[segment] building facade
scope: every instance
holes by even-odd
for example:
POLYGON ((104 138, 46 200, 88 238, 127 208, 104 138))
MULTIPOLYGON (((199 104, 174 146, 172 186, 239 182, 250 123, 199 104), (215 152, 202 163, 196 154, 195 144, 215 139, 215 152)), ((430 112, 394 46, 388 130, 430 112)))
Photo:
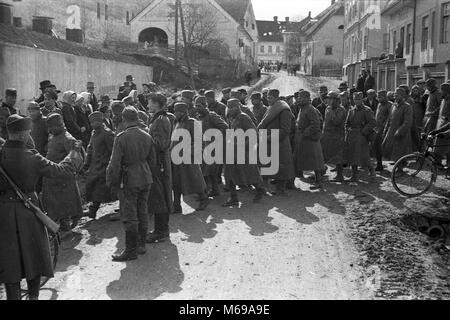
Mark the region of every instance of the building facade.
POLYGON ((261 64, 267 64, 286 63, 285 50, 285 46, 284 39, 282 33, 285 28, 285 24, 290 22, 288 17, 285 22, 279 22, 277 16, 275 16, 273 21, 266 21, 260 20, 256 21, 259 33, 257 47, 257 62, 261 64))
MULTIPOLYGON (((256 47, 258 36, 257 26, 251 0, 192 0, 188 2, 183 1, 183 9, 188 43, 200 47, 207 47, 211 43, 223 46, 221 57, 241 60, 253 65, 256 61, 256 47), (197 21, 201 21, 202 28, 195 27, 197 21)), ((158 39, 165 39, 162 44, 171 47, 175 46, 175 0, 154 0, 131 20, 131 41, 136 43, 141 42, 151 43, 158 39)), ((180 28, 178 39, 180 44, 184 43, 180 28)))
POLYGON ((111 42, 120 41, 128 42, 130 38, 130 20, 147 5, 153 0, 129 0, 125 2, 120 0, 80 0, 76 1, 70 0, 2 0, 2 2, 12 5, 12 12, 15 26, 31 30, 33 23, 33 17, 46 17, 51 18, 52 30, 52 35, 62 39, 66 39, 67 33, 66 29, 78 31, 81 36, 81 42, 95 46, 104 46, 111 42))
POLYGON ((344 5, 343 1, 332 1, 329 7, 313 19, 306 25, 302 29, 305 35, 305 39, 302 45, 301 64, 301 71, 307 75, 320 76, 340 76, 343 63, 343 38, 344 12, 344 5))

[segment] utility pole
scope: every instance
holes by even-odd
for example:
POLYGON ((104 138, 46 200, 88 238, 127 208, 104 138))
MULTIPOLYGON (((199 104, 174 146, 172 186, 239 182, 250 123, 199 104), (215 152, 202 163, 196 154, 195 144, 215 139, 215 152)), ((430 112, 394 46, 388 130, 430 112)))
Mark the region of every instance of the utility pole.
POLYGON ((182 8, 181 4, 181 0, 178 0, 178 5, 180 17, 180 19, 182 31, 184 46, 184 54, 188 68, 188 72, 189 72, 193 88, 194 88, 195 91, 195 82, 193 76, 192 68, 190 62, 188 51, 187 40, 185 26, 184 21, 184 17, 182 8))
POLYGON ((182 6, 179 6, 179 0, 176 0, 175 3, 175 66, 177 69, 178 65, 178 36, 179 32, 178 30, 179 24, 178 19, 179 21, 179 13, 178 8, 182 6))

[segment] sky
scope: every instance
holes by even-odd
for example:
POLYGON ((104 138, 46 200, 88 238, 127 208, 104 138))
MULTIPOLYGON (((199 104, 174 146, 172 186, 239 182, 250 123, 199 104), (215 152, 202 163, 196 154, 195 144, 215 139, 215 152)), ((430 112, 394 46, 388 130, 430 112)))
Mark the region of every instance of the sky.
POLYGON ((311 10, 313 17, 318 14, 331 5, 331 0, 252 0, 254 10, 257 20, 272 20, 274 16, 278 16, 280 20, 284 20, 288 15, 291 19, 295 20, 306 17, 311 10))

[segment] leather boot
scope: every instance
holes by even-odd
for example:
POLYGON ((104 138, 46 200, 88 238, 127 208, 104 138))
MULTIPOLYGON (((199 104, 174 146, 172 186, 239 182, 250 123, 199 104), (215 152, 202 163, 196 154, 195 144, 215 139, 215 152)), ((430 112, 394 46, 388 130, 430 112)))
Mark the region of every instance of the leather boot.
POLYGON ((141 229, 139 231, 138 243, 136 251, 138 255, 143 255, 147 253, 146 246, 146 244, 147 230, 141 229))
POLYGON ((239 206, 239 202, 240 203, 238 198, 236 197, 238 196, 232 196, 221 206, 224 207, 232 207, 239 206))
POLYGON ((14 283, 12 284, 5 284, 5 285, 7 300, 21 300, 21 294, 20 283, 14 283))
POLYGON ((167 233, 167 235, 161 233, 153 232, 149 234, 148 234, 146 239, 146 243, 150 244, 161 243, 166 241, 170 239, 170 237, 167 233))
POLYGON ((28 292, 28 300, 39 300, 40 284, 41 280, 40 276, 30 281, 27 280, 28 292))
POLYGON ((262 200, 264 195, 266 194, 265 189, 260 186, 259 185, 256 189, 256 194, 254 199, 253 200, 254 203, 258 203, 262 200))
POLYGON ((119 255, 115 255, 112 257, 113 261, 118 262, 123 262, 135 260, 137 259, 137 253, 136 251, 138 239, 138 233, 134 231, 127 231, 126 233, 126 237, 125 241, 126 243, 126 247, 124 251, 119 255))
POLYGON ((204 195, 199 195, 200 200, 200 204, 196 211, 205 211, 207 208, 209 204, 209 199, 204 195))

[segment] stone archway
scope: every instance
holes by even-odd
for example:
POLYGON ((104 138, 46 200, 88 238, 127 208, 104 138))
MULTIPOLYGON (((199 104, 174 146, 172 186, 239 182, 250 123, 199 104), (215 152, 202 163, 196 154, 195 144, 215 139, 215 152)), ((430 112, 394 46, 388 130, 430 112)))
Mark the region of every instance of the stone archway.
POLYGON ((167 33, 163 30, 159 28, 156 28, 153 27, 142 30, 139 34, 138 41, 142 43, 143 43, 147 42, 149 46, 166 47, 168 47, 168 37, 167 33))

